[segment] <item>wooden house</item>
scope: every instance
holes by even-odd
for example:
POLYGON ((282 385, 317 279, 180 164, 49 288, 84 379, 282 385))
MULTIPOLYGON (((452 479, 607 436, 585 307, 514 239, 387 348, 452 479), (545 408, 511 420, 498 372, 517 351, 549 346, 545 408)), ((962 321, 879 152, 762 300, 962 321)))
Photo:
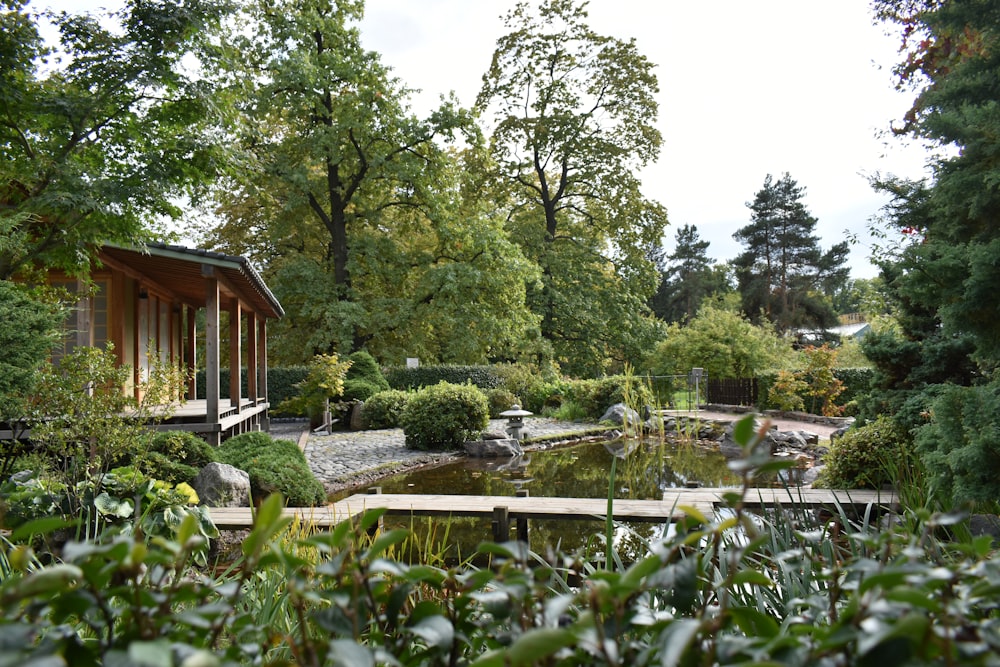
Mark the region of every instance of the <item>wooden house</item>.
MULTIPOLYGON (((55 351, 56 358, 78 344, 102 347, 111 341, 118 362, 130 366, 135 373, 124 389, 138 394, 155 358, 184 370, 189 379, 184 403, 155 427, 161 429, 182 429, 199 433, 215 444, 231 434, 267 428, 267 320, 283 316, 282 307, 246 258, 171 245, 153 243, 137 248, 103 246, 91 275, 94 290, 80 301, 71 318, 64 349, 55 351), (228 397, 223 399, 220 381, 220 358, 228 357, 229 378, 228 397), (205 388, 200 393, 196 384, 194 368, 205 369, 205 388), (197 350, 203 350, 204 359, 196 360, 197 350)), ((53 274, 49 281, 76 290, 75 280, 53 274)))

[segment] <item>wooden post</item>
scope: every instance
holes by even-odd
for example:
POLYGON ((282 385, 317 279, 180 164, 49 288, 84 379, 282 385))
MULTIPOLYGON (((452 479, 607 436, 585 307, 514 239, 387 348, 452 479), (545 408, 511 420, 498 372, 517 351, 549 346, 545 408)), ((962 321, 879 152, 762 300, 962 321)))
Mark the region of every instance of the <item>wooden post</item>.
MULTIPOLYGON (((517 540, 530 545, 530 540, 528 519, 525 515, 517 518, 516 523, 516 534, 517 540)), ((515 492, 517 497, 529 497, 529 489, 519 489, 515 492)))
POLYGON ((253 311, 249 311, 247 315, 247 370, 248 398, 251 402, 253 406, 257 406, 259 402, 259 394, 257 384, 258 380, 257 363, 258 365, 257 352, 258 340, 256 331, 257 327, 257 322, 256 315, 253 311))
MULTIPOLYGON (((371 538, 375 538, 380 533, 384 531, 384 513, 374 525, 368 529, 367 533, 371 538)), ((382 487, 378 486, 374 486, 367 489, 367 495, 380 495, 382 492, 382 487)))
POLYGON ((229 322, 230 354, 230 404, 236 414, 241 412, 242 380, 241 376, 242 356, 241 350, 242 320, 242 313, 240 301, 234 298, 231 302, 229 322))
MULTIPOLYGON (((206 276, 206 403, 207 410, 206 419, 207 424, 220 424, 220 357, 219 304, 219 285, 211 267, 203 267, 203 272, 206 276)), ((208 433, 209 444, 219 445, 221 435, 219 431, 214 430, 208 433)))
POLYGON ((186 327, 187 331, 185 348, 186 347, 185 357, 186 371, 189 374, 188 379, 188 400, 197 400, 196 357, 196 309, 189 306, 186 309, 186 327))
POLYGON ((510 525, 509 510, 506 506, 493 507, 493 519, 492 524, 493 538, 495 542, 500 543, 509 541, 510 537, 510 525))

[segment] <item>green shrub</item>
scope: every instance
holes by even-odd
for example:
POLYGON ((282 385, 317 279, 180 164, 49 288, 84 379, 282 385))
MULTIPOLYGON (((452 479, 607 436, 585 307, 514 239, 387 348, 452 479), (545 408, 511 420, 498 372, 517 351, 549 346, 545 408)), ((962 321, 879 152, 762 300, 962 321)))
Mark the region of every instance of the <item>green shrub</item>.
POLYGON ((850 429, 832 443, 830 451, 825 458, 826 465, 819 482, 823 486, 831 488, 879 488, 896 480, 899 473, 899 465, 907 458, 906 435, 892 420, 883 416, 866 425, 850 429))
POLYGON ((315 355, 310 362, 307 376, 296 385, 299 394, 279 404, 278 409, 301 415, 307 415, 312 421, 322 414, 328 401, 342 395, 345 376, 351 362, 338 360, 337 355, 315 355))
POLYGON ((487 399, 489 410, 489 414, 491 418, 500 418, 500 413, 510 409, 515 404, 520 405, 520 401, 518 397, 506 389, 500 388, 487 390, 485 393, 487 399))
POLYGON ((397 428, 400 424, 400 417, 408 402, 411 394, 405 391, 391 389, 376 393, 366 401, 362 410, 362 417, 365 427, 369 429, 380 429, 397 428))
POLYGON ((247 472, 250 479, 252 496, 258 501, 276 492, 281 492, 289 506, 314 506, 326 502, 326 492, 321 482, 315 478, 302 451, 291 441, 273 438, 264 432, 251 432, 234 436, 222 444, 218 451, 219 460, 247 472))
POLYGON ((459 448, 463 442, 478 438, 488 425, 489 410, 486 398, 480 390, 471 385, 458 385, 442 382, 435 385, 423 388, 411 397, 402 413, 400 421, 405 433, 406 446, 411 449, 428 450, 449 450, 459 448))
POLYGON ((152 478, 175 484, 192 481, 202 467, 217 460, 217 453, 214 447, 202 438, 188 431, 161 431, 154 434, 150 440, 148 452, 138 461, 139 468, 152 478))
POLYGON ((385 376, 391 388, 404 390, 409 389, 418 389, 444 382, 452 384, 463 384, 470 383, 481 389, 495 388, 501 385, 502 379, 491 366, 432 365, 414 367, 398 367, 387 369, 385 376))
POLYGON ((346 401, 366 401, 373 395, 384 389, 373 383, 363 379, 345 379, 343 387, 343 392, 341 396, 341 400, 346 401))
POLYGON ((618 375, 592 380, 575 380, 569 382, 565 397, 575 403, 589 419, 598 420, 609 407, 618 403, 627 403, 631 407, 640 411, 646 406, 654 405, 655 400, 651 390, 641 379, 633 376, 618 375), (627 391, 631 394, 626 401, 627 391))

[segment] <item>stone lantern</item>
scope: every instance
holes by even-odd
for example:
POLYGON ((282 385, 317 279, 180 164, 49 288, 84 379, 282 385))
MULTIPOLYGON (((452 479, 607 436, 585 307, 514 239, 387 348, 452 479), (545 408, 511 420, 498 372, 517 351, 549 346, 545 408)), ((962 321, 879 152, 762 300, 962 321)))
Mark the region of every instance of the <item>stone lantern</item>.
POLYGON ((508 422, 505 430, 509 437, 516 440, 521 440, 524 436, 524 417, 533 415, 533 413, 522 409, 520 405, 514 404, 510 409, 500 413, 499 417, 507 418, 508 422))

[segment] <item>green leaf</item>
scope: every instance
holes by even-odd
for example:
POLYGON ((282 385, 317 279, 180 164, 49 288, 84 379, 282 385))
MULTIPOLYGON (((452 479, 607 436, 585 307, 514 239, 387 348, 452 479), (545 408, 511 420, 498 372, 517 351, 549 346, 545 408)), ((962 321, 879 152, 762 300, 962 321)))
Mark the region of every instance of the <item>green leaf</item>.
POLYGON ((434 615, 422 619, 417 623, 412 626, 407 627, 407 631, 421 638, 430 646, 441 648, 449 648, 452 644, 454 640, 455 634, 454 628, 449 620, 440 615, 434 615))
POLYGON ((94 500, 95 507, 99 513, 122 518, 127 518, 132 516, 135 508, 130 500, 114 498, 109 495, 105 492, 101 492, 94 500))
POLYGON ((128 656, 130 661, 140 667, 173 667, 171 643, 166 640, 156 640, 154 641, 134 641, 128 644, 128 656))
POLYGON ((48 535, 57 530, 71 526, 76 525, 79 521, 60 517, 44 517, 26 522, 12 531, 10 538, 12 542, 19 542, 27 540, 34 536, 41 536, 48 535))
POLYGON ((738 420, 733 427, 733 441, 745 448, 749 446, 756 438, 755 427, 755 415, 749 415, 738 420))
POLYGON ((410 531, 405 529, 396 529, 381 534, 373 541, 371 545, 366 551, 366 556, 370 559, 374 559, 391 547, 395 546, 402 543, 410 537, 410 531))
POLYGON ((563 648, 571 646, 576 642, 576 637, 569 629, 555 628, 537 628, 528 631, 519 637, 507 651, 507 659, 512 666, 533 664, 555 653, 563 648))
POLYGON ((330 649, 328 657, 332 665, 339 667, 374 667, 375 663, 374 657, 370 650, 351 640, 341 639, 337 639, 330 642, 330 649))
POLYGON ((730 608, 729 612, 741 630, 748 635, 770 638, 776 637, 780 630, 780 626, 774 618, 752 607, 744 606, 735 606, 730 608))
POLYGON ((700 629, 700 622, 694 619, 677 619, 670 623, 664 631, 659 635, 660 653, 660 664, 664 667, 675 667, 679 665, 685 653, 695 640, 700 629))

